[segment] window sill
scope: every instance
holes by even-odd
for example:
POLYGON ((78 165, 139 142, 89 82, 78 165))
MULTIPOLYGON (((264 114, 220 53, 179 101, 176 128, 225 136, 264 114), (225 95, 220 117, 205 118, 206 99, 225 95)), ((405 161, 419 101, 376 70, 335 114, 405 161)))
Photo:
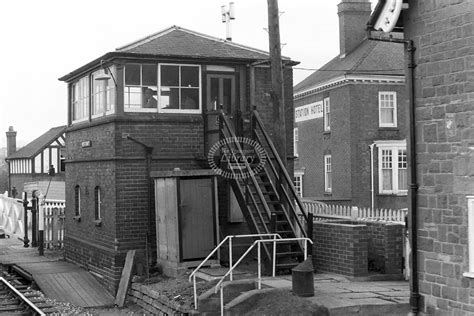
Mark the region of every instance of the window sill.
POLYGON ((99 220, 94 220, 94 222, 95 226, 100 227, 102 226, 102 219, 97 219, 99 220))
POLYGON ((379 193, 376 195, 381 196, 392 196, 399 197, 397 196, 403 197, 401 196, 406 196, 408 195, 407 192, 402 192, 404 193, 379 193))
POLYGON ((331 132, 331 130, 327 130, 323 131, 323 134, 330 134, 331 132))
POLYGON ((465 272, 464 271, 463 276, 469 278, 473 278, 474 280, 474 272, 465 272))
POLYGON ((332 192, 324 192, 324 196, 332 196, 332 192))
POLYGON ((73 220, 77 222, 81 222, 81 215, 77 215, 79 216, 75 216, 74 215, 73 220))
POLYGON ((382 130, 393 131, 397 131, 400 129, 396 126, 379 126, 379 128, 377 129, 382 130))

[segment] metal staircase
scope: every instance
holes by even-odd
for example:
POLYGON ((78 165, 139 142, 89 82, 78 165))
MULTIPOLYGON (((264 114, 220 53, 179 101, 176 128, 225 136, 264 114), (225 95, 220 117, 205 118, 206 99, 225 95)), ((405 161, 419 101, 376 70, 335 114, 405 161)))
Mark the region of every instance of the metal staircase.
MULTIPOLYGON (((221 111, 214 111, 218 123, 219 136, 222 151, 227 159, 224 167, 221 162, 220 168, 225 168, 225 175, 229 180, 241 209, 252 234, 264 234, 277 233, 283 238, 291 238, 302 237, 311 238, 311 233, 307 232, 312 226, 296 191, 292 181, 267 132, 258 113, 254 111, 247 116, 247 125, 240 116, 234 117, 233 121, 221 111)), ((303 252, 301 243, 294 240, 286 243, 279 243, 276 250, 276 271, 291 269, 303 260, 303 252)), ((272 261, 273 250, 265 243, 263 243, 263 250, 268 262, 272 261)))

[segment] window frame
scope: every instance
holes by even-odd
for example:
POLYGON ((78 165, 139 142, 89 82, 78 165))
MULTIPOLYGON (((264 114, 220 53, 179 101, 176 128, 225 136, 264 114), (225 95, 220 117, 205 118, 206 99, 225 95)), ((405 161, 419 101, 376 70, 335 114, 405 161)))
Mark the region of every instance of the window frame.
MULTIPOLYGON (((149 65, 153 66, 158 67, 158 64, 152 63, 141 63, 131 62, 133 63, 128 63, 124 65, 123 70, 123 106, 124 112, 138 112, 153 113, 157 113, 159 108, 158 101, 157 97, 157 108, 132 108, 126 106, 126 100, 125 96, 127 87, 133 87, 140 88, 143 92, 143 87, 150 87, 150 85, 143 85, 143 65, 149 65), (127 85, 125 80, 126 76, 126 65, 136 65, 140 66, 140 85, 127 85)), ((158 68, 157 70, 157 76, 156 80, 157 80, 156 90, 158 95, 159 87, 158 78, 159 80, 158 68)), ((142 94, 140 98, 143 98, 142 94)))
POLYGON ((468 233, 468 254, 467 258, 468 262, 468 271, 464 272, 463 277, 474 278, 474 195, 467 195, 466 198, 467 205, 467 209, 468 227, 467 225, 468 233))
POLYGON ((293 182, 295 189, 296 192, 300 198, 303 198, 304 191, 303 180, 304 172, 299 171, 295 171, 294 173, 294 177, 293 182), (299 187, 297 184, 299 181, 299 187))
POLYGON ((331 154, 327 154, 325 155, 324 156, 324 185, 325 193, 332 193, 333 182, 332 171, 332 158, 331 154))
POLYGON ((402 141, 382 141, 376 142, 377 147, 378 163, 377 169, 378 173, 378 195, 395 195, 406 196, 408 193, 408 183, 407 185, 407 189, 400 189, 399 180, 399 169, 405 169, 407 173, 407 180, 408 178, 408 162, 406 141, 404 140, 402 141), (385 149, 385 151, 390 151, 392 176, 392 189, 390 190, 383 188, 383 157, 382 153, 385 149), (399 151, 405 151, 405 162, 406 168, 399 168, 399 151))
POLYGON ((116 73, 114 65, 110 65, 107 70, 101 69, 95 71, 91 73, 91 89, 90 96, 91 104, 90 109, 92 119, 112 114, 114 115, 117 101, 117 88, 114 81, 113 82, 112 76, 116 77, 116 73), (96 94, 100 94, 99 93, 103 94, 100 96, 104 103, 103 106, 102 111, 95 113, 96 101, 96 94), (99 74, 107 74, 112 77, 106 81, 99 81, 95 80, 95 76, 101 75, 99 74), (98 86, 101 82, 104 90, 100 92, 95 91, 96 87, 96 83, 98 86))
POLYGON ((398 126, 397 117, 397 92, 395 91, 379 91, 378 94, 378 103, 379 127, 396 127, 398 126), (383 102, 382 101, 382 96, 393 96, 393 108, 392 106, 393 122, 391 123, 386 123, 382 122, 382 109, 387 109, 387 107, 382 107, 383 102))
MULTIPOLYGON (((71 112, 71 123, 74 124, 80 122, 88 121, 90 114, 90 110, 91 101, 90 103, 91 88, 91 84, 90 75, 87 75, 80 78, 71 84, 70 108, 71 112), (84 117, 76 118, 75 104, 80 102, 85 99, 85 112, 84 117), (81 81, 81 80, 85 80, 86 82, 84 85, 87 91, 86 96, 81 96, 79 91, 76 92, 76 86, 78 86, 78 90, 80 89, 78 85, 81 81), (76 100, 76 95, 80 95, 80 98, 76 100)), ((78 109, 79 111, 79 104, 78 109)))
POLYGON ((81 189, 79 185, 76 185, 75 188, 75 212, 74 210, 75 217, 80 217, 81 215, 81 189))
POLYGON ((94 189, 94 217, 96 221, 102 219, 101 208, 102 197, 101 194, 101 190, 100 186, 96 186, 94 189))
MULTIPOLYGON (((187 114, 201 114, 203 105, 202 104, 202 69, 201 65, 197 64, 191 64, 169 63, 158 63, 158 88, 157 92, 158 96, 158 113, 164 113, 187 114), (199 72, 198 76, 199 80, 198 92, 199 100, 199 105, 198 109, 163 109, 162 107, 160 95, 162 87, 161 82, 161 66, 179 66, 179 86, 180 92, 183 87, 181 84, 181 66, 197 67, 199 72)), ((164 86, 167 87, 169 86, 164 86)))
POLYGON ((323 99, 323 118, 324 130, 325 132, 329 132, 331 129, 331 119, 330 112, 331 114, 330 103, 330 97, 327 97, 323 99))

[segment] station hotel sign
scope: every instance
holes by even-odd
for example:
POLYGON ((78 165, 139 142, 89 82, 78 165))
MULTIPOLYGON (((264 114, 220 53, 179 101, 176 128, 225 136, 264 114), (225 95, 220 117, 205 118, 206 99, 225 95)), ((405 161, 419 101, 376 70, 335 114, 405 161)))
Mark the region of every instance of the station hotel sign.
POLYGON ((311 103, 306 105, 295 108, 295 122, 300 122, 314 119, 323 117, 323 101, 319 101, 317 102, 311 103))

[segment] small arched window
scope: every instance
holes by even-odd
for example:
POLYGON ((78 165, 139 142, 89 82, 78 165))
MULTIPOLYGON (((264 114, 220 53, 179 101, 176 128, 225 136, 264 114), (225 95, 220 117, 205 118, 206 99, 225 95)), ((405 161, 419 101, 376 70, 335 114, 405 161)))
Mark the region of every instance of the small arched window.
POLYGON ((75 187, 75 216, 80 216, 81 214, 81 194, 80 187, 81 186, 77 185, 75 187))
POLYGON ((95 220, 100 220, 101 218, 101 190, 99 186, 96 186, 94 190, 95 212, 95 220))

